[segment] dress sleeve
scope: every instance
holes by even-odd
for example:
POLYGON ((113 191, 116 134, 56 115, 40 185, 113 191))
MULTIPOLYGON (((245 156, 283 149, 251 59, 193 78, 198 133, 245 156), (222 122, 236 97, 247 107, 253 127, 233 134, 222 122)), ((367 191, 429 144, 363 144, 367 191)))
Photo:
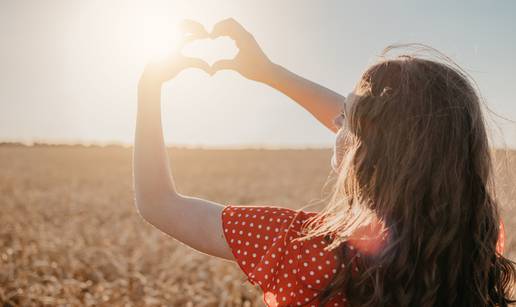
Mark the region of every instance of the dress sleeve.
POLYGON ((237 206, 228 204, 222 212, 222 222, 224 234, 227 242, 231 249, 236 261, 252 283, 261 285, 267 283, 272 279, 272 274, 259 274, 263 269, 260 263, 270 267, 270 273, 274 273, 274 269, 279 263, 280 257, 286 246, 285 235, 297 212, 291 209, 269 206, 237 206))
POLYGON ((260 286, 264 294, 264 301, 267 306, 288 306, 299 305, 308 303, 312 304, 315 297, 330 281, 332 275, 335 271, 336 257, 332 252, 323 250, 326 244, 322 237, 317 237, 303 241, 292 241, 301 235, 299 231, 306 219, 317 213, 272 206, 238 206, 230 204, 222 210, 222 222, 224 235, 239 266, 248 278, 249 283, 260 286))

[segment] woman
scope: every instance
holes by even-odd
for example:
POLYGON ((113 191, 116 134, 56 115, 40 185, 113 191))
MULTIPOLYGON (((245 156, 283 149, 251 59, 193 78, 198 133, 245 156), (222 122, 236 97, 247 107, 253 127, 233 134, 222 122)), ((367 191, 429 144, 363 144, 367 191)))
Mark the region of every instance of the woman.
POLYGON ((237 262, 252 283, 262 288, 265 304, 272 306, 507 306, 516 277, 515 263, 503 257, 503 227, 493 192, 491 157, 479 99, 469 80, 461 71, 443 63, 407 56, 381 61, 367 69, 348 98, 302 78, 271 62, 251 35, 232 18, 216 24, 212 33, 207 33, 201 25, 190 21, 183 24, 190 35, 186 40, 210 37, 228 36, 236 41, 239 52, 233 60, 222 60, 211 66, 198 59, 184 58, 178 51, 165 60, 147 65, 138 86, 138 112, 134 154, 134 180, 137 208, 145 219, 166 233, 201 252, 237 262), (271 206, 227 205, 180 194, 176 189, 170 172, 162 134, 160 111, 160 90, 163 83, 189 67, 200 68, 211 74, 223 69, 232 69, 249 79, 267 84, 291 97, 329 129, 337 134, 332 162, 336 177, 335 187, 326 207, 319 213, 271 206))

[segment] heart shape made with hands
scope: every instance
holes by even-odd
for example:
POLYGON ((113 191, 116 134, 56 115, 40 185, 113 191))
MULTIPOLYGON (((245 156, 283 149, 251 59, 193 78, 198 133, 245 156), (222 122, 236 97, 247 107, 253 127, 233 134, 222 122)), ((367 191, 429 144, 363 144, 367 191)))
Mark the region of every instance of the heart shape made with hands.
POLYGON ((204 38, 200 38, 192 40, 185 44, 180 52, 185 56, 192 57, 201 59, 207 63, 211 66, 217 61, 227 59, 231 59, 235 57, 239 51, 235 44, 233 40, 227 37, 208 37, 204 38))
POLYGON ((231 18, 220 21, 215 24, 209 33, 201 23, 188 19, 183 20, 180 25, 183 35, 183 41, 181 53, 188 58, 196 58, 205 62, 209 67, 211 71, 207 72, 212 75, 222 67, 228 67, 228 63, 237 59, 241 51, 242 41, 242 37, 245 36, 246 30, 235 20, 231 18))

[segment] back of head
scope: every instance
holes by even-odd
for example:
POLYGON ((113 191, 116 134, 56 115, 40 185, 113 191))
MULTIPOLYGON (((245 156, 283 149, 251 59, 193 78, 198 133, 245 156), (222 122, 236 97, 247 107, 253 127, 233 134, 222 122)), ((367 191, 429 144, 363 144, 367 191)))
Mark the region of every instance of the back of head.
POLYGON ((332 246, 342 252, 341 261, 349 263, 345 241, 354 229, 368 222, 374 216, 384 223, 388 232, 388 240, 383 249, 376 254, 354 260, 361 269, 357 276, 341 270, 322 297, 329 297, 333 292, 345 288, 350 306, 505 306, 509 301, 509 294, 516 277, 515 264, 496 252, 500 218, 497 204, 493 196, 492 165, 489 144, 479 95, 466 74, 450 61, 439 61, 411 55, 403 55, 393 59, 384 59, 367 69, 355 88, 356 99, 350 102, 347 121, 348 131, 343 140, 346 144, 334 191, 328 205, 310 225, 309 235, 331 234, 334 239, 332 246), (326 223, 314 223, 322 218, 326 223))

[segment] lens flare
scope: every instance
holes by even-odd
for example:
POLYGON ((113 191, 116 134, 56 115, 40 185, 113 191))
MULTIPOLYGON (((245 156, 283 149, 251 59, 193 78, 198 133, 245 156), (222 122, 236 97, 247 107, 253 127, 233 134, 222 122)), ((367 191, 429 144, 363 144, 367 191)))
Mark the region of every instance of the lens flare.
POLYGON ((159 60, 167 57, 171 53, 175 51, 179 48, 181 42, 182 34, 176 23, 167 20, 166 18, 158 16, 149 16, 144 18, 144 31, 143 35, 144 55, 147 60, 159 60))

